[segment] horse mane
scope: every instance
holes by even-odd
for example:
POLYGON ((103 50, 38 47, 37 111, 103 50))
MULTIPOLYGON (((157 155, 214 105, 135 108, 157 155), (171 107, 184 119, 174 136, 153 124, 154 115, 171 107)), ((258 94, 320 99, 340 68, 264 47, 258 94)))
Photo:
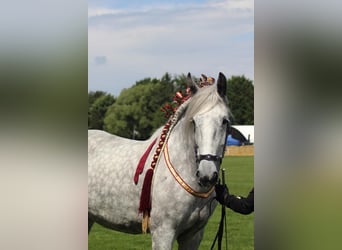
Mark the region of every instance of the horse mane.
POLYGON ((187 110, 185 114, 185 119, 191 122, 194 116, 199 113, 203 113, 208 111, 212 109, 212 108, 220 103, 224 105, 228 105, 228 102, 226 98, 224 100, 218 93, 216 84, 212 85, 201 88, 200 87, 194 96, 190 98, 187 110))

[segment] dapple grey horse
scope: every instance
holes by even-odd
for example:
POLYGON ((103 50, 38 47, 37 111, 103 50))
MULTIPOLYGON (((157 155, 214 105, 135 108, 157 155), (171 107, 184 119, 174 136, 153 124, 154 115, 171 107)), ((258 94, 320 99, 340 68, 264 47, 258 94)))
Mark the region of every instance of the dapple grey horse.
MULTIPOLYGON (((152 249, 172 250, 173 241, 178 240, 179 249, 198 249, 204 233, 204 228, 216 205, 216 201, 211 202, 215 196, 213 185, 217 183, 221 160, 224 154, 226 133, 229 122, 229 112, 226 90, 227 81, 224 75, 220 72, 217 83, 200 88, 195 84, 189 73, 188 80, 191 85, 191 97, 180 106, 175 114, 172 130, 169 134, 158 163, 154 170, 151 195, 152 206, 149 223, 149 228, 152 238, 152 249)), ((93 130, 88 130, 88 226, 89 232, 94 222, 111 229, 134 234, 142 233, 141 225, 142 221, 142 215, 139 211, 140 196, 145 174, 153 157, 153 153, 157 146, 156 144, 147 158, 146 165, 136 185, 133 180, 139 160, 153 140, 160 137, 163 128, 159 128, 149 140, 143 141, 136 141, 112 135, 103 131, 93 130)))

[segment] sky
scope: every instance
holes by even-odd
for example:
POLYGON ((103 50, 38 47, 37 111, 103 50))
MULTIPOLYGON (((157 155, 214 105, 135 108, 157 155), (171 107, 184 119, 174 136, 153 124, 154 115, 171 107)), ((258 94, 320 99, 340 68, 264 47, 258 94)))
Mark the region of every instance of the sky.
POLYGON ((160 78, 167 72, 173 75, 185 74, 189 72, 198 78, 202 74, 216 78, 220 71, 228 78, 234 75, 243 75, 254 81, 254 1, 250 0, 149 0, 145 1, 133 0, 96 0, 88 0, 88 91, 100 90, 118 96, 123 89, 131 87, 138 81, 148 77, 160 78))

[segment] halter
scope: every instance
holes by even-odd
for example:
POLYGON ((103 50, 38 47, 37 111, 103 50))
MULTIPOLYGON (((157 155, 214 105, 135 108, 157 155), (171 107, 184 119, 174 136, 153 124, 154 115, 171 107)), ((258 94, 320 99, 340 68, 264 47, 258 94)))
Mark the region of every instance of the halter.
MULTIPOLYGON (((197 149, 195 149, 196 158, 196 162, 199 164, 202 160, 212 161, 215 162, 219 162, 220 166, 222 162, 223 157, 224 159, 225 150, 225 146, 224 148, 221 156, 209 154, 201 155, 197 155, 197 149)), ((227 127, 225 135, 225 145, 227 144, 227 137, 231 132, 231 126, 229 121, 227 121, 227 127)))

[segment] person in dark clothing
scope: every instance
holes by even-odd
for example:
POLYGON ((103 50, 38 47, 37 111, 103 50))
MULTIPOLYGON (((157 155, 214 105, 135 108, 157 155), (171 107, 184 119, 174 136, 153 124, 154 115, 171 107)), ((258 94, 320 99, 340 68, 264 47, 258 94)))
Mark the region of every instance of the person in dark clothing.
POLYGON ((236 212, 247 215, 248 214, 252 213, 254 210, 254 186, 247 197, 236 196, 229 193, 229 189, 226 185, 222 185, 218 184, 215 186, 216 196, 216 200, 222 205, 224 205, 236 212))

